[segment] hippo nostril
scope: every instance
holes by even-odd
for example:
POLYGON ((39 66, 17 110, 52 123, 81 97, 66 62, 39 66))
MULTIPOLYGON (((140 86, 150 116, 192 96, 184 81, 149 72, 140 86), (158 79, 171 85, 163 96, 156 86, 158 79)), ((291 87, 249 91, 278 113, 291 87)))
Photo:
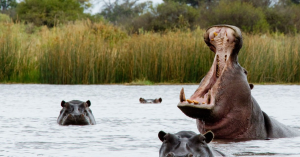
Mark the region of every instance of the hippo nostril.
POLYGON ((74 117, 70 114, 69 113, 68 118, 72 118, 74 117))
POLYGON ((194 154, 190 153, 185 157, 193 157, 193 155, 194 154))
POLYGON ((164 157, 175 157, 175 154, 171 152, 169 153, 164 157))

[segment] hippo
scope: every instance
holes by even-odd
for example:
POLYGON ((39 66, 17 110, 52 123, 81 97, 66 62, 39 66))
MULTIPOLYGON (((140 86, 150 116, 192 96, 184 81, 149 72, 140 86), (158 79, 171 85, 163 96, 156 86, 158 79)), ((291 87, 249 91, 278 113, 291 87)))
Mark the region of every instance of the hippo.
POLYGON ((89 100, 85 102, 77 100, 73 100, 68 102, 63 101, 61 102, 61 106, 63 107, 60 112, 60 114, 57 120, 57 123, 61 125, 95 125, 96 123, 94 117, 90 108, 91 104, 90 100, 89 100))
POLYGON ((204 35, 204 41, 215 54, 213 63, 210 69, 206 75, 202 80, 193 95, 188 99, 185 98, 184 90, 182 87, 180 94, 180 101, 177 106, 183 113, 189 117, 196 119, 197 127, 201 134, 207 131, 205 130, 210 130, 214 132, 215 138, 236 139, 264 139, 290 137, 299 136, 298 130, 288 127, 272 118, 262 111, 258 103, 251 94, 251 89, 253 89, 254 85, 247 82, 247 72, 238 62, 238 54, 243 44, 241 31, 238 27, 227 25, 216 25, 216 26, 209 27, 204 35))
POLYGON ((162 102, 162 98, 157 98, 159 99, 155 98, 157 99, 147 99, 141 98, 139 99, 140 103, 161 103, 162 102))
POLYGON ((181 131, 177 133, 173 134, 169 133, 165 133, 164 131, 160 131, 158 134, 159 139, 163 142, 161 147, 159 151, 159 157, 217 157, 215 156, 222 157, 226 155, 222 153, 208 146, 208 145, 212 140, 214 136, 212 132, 210 131, 206 132, 204 135, 200 134, 196 134, 195 132, 189 131, 181 131))

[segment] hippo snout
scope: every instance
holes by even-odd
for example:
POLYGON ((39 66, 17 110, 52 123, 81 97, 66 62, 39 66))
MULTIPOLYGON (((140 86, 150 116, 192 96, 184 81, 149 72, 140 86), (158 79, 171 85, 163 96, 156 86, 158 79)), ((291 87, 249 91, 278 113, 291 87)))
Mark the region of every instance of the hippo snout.
POLYGON ((91 102, 88 100, 87 102, 83 102, 78 100, 74 100, 67 102, 63 101, 61 102, 61 106, 63 107, 60 112, 60 114, 57 120, 58 124, 65 125, 92 125, 96 124, 96 123, 91 110, 89 107, 91 106, 91 102))
POLYGON ((181 131, 177 133, 173 134, 164 132, 165 131, 160 131, 158 134, 158 138, 160 139, 162 143, 161 147, 159 151, 160 157, 206 157, 221 156, 225 156, 224 154, 220 152, 215 150, 207 145, 212 141, 214 134, 210 131, 209 131, 204 134, 197 134, 191 131, 181 131))
POLYGON ((195 156, 191 153, 189 153, 185 155, 176 155, 172 152, 168 153, 165 157, 193 157, 195 156))

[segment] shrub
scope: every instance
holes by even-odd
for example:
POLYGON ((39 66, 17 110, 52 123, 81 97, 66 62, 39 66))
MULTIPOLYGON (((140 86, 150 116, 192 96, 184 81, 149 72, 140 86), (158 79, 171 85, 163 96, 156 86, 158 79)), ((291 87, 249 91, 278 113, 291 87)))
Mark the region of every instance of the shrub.
POLYGON ((234 2, 223 0, 221 1, 220 1, 219 5, 214 8, 210 9, 204 9, 202 10, 200 26, 207 27, 211 25, 222 24, 227 24, 234 25, 242 29, 242 31, 249 32, 267 32, 269 28, 269 25, 266 20, 265 17, 263 10, 260 8, 256 8, 251 5, 251 4, 238 1, 232 1, 234 2))
POLYGON ((70 21, 74 21, 83 17, 84 17, 83 9, 84 11, 84 9, 78 1, 74 0, 25 0, 21 2, 20 2, 16 9, 17 11, 18 17, 19 19, 24 21, 27 23, 33 23, 38 26, 45 25, 52 27, 56 24, 59 23, 64 23, 70 21))
POLYGON ((135 31, 136 31, 140 28, 144 28, 144 30, 165 31, 163 30, 178 28, 180 29, 183 28, 185 29, 188 28, 192 29, 195 28, 195 23, 197 19, 199 16, 199 11, 196 9, 192 7, 185 4, 180 4, 175 2, 169 1, 165 1, 165 3, 160 4, 149 12, 135 19, 133 23, 132 24, 135 31))
POLYGON ((291 33, 296 33, 300 31, 300 5, 296 5, 286 6, 278 5, 271 8, 266 9, 265 12, 267 22, 270 24, 270 30, 274 32, 291 33))

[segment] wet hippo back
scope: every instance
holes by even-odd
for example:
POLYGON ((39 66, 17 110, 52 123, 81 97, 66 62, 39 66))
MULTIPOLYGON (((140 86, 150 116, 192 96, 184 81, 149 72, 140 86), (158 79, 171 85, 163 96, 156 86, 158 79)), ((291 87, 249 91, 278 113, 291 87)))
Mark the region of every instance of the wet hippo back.
POLYGON ((94 117, 90 108, 89 107, 91 106, 91 102, 89 100, 85 102, 77 100, 73 100, 68 102, 63 101, 61 102, 61 106, 63 107, 60 112, 60 114, 57 120, 57 123, 61 125, 92 125, 96 124, 94 117))

